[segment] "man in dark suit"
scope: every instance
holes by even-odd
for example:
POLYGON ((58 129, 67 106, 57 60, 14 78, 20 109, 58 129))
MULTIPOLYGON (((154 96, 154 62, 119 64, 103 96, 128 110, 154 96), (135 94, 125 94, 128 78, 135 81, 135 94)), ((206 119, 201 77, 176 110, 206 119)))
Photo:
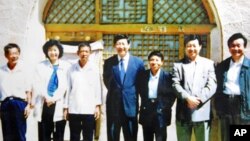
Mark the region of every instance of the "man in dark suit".
POLYGON ((218 81, 218 85, 216 93, 215 102, 217 114, 220 118, 221 136, 221 141, 226 141, 230 140, 230 125, 250 125, 250 66, 250 59, 245 56, 245 49, 247 46, 247 40, 245 36, 240 33, 234 33, 228 40, 228 48, 231 56, 226 59, 216 66, 216 76, 218 81))
POLYGON ((160 68, 162 67, 164 58, 163 55, 160 51, 154 51, 149 54, 148 58, 150 69, 143 72, 139 74, 139 79, 138 87, 141 99, 140 114, 139 122, 143 128, 143 133, 144 141, 154 141, 154 135, 156 141, 167 141, 167 127, 171 122, 171 108, 175 100, 175 95, 172 88, 172 82, 171 75, 160 68))
POLYGON ((137 76, 140 71, 144 71, 144 65, 142 60, 137 57, 131 55, 128 51, 130 47, 130 42, 129 38, 125 35, 116 35, 114 38, 114 46, 117 52, 117 54, 105 60, 104 65, 104 71, 103 73, 104 83, 108 91, 106 101, 107 126, 108 141, 119 141, 121 128, 122 126, 125 141, 137 141, 138 120, 137 122, 138 106, 138 94, 136 84, 137 76))

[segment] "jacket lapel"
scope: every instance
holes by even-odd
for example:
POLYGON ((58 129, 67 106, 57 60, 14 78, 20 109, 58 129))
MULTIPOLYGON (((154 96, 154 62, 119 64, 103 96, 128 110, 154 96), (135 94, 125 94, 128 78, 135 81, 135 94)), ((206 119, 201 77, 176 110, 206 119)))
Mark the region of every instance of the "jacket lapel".
POLYGON ((189 91, 192 91, 192 85, 193 77, 190 73, 189 75, 189 70, 188 72, 189 68, 188 63, 183 63, 182 67, 183 71, 183 76, 186 77, 182 79, 184 79, 184 83, 186 83, 188 87, 189 91))
POLYGON ((128 81, 129 79, 133 79, 135 78, 126 77, 128 76, 132 76, 129 74, 133 73, 134 70, 136 70, 134 65, 135 63, 134 64, 134 59, 132 55, 129 56, 129 57, 127 69, 124 77, 124 82, 122 84, 127 82, 125 81, 128 81))
POLYGON ((159 98, 161 94, 162 89, 161 91, 161 89, 167 87, 162 84, 166 84, 161 82, 163 82, 163 70, 161 70, 159 77, 157 89, 157 98, 159 98))

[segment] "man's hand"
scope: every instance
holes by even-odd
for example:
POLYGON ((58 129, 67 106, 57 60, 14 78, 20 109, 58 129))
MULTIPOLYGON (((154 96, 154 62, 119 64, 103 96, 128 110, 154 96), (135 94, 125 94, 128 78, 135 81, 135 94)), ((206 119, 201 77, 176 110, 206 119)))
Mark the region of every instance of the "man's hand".
POLYGON ((68 120, 68 108, 64 108, 63 113, 64 120, 68 120))
POLYGON ((99 119, 100 117, 101 112, 100 109, 100 105, 97 105, 95 109, 95 113, 94 114, 95 120, 99 119))
POLYGON ((48 107, 49 107, 54 104, 55 104, 55 101, 50 99, 46 99, 45 97, 45 101, 48 107))
POLYGON ((187 106, 191 109, 195 109, 200 105, 201 101, 201 99, 197 97, 191 96, 190 96, 186 99, 187 101, 187 106))
POLYGON ((30 114, 31 108, 30 104, 29 104, 25 107, 24 114, 25 118, 28 118, 29 114, 30 114))

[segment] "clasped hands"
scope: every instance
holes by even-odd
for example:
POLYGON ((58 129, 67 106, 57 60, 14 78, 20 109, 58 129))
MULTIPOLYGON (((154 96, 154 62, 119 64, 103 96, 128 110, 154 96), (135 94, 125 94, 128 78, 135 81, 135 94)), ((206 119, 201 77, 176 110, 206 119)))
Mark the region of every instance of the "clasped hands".
POLYGON ((197 109, 198 108, 201 103, 202 105, 202 102, 200 98, 194 96, 190 96, 186 99, 188 108, 193 109, 197 109))

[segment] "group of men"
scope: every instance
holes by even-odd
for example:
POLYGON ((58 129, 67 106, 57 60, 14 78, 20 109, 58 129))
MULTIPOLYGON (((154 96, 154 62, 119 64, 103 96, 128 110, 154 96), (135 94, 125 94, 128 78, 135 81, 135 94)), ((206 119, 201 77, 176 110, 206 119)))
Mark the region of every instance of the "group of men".
POLYGON ((108 141, 119 141, 121 127, 123 131, 125 141, 137 141, 137 111, 139 111, 139 122, 142 126, 144 141, 160 141, 165 141, 167 138, 167 134, 166 126, 170 125, 171 117, 171 108, 176 97, 177 98, 176 113, 176 129, 178 141, 190 141, 193 130, 195 138, 199 141, 208 141, 211 127, 211 99, 214 98, 217 114, 221 121, 221 141, 229 141, 229 126, 233 124, 243 125, 244 124, 250 125, 250 115, 249 111, 250 103, 250 80, 250 66, 249 59, 245 56, 244 51, 247 46, 247 39, 240 33, 234 33, 228 40, 228 46, 231 56, 217 65, 211 60, 199 55, 202 48, 202 43, 200 35, 188 35, 184 37, 185 51, 185 57, 179 61, 174 63, 172 72, 168 73, 161 69, 164 59, 163 55, 159 52, 155 51, 151 52, 148 57, 149 65, 149 69, 145 71, 141 60, 128 53, 130 46, 130 41, 128 37, 124 35, 117 35, 114 39, 114 46, 118 54, 106 60, 105 59, 103 76, 105 85, 108 90, 106 105, 107 105, 107 123, 108 141), (138 94, 141 98, 140 108, 138 105, 138 94))
MULTIPOLYGON (((179 61, 174 63, 172 72, 168 72, 163 70, 164 55, 159 51, 153 51, 148 55, 149 69, 145 70, 143 60, 129 53, 131 43, 128 36, 120 34, 114 36, 114 47, 117 54, 104 61, 103 72, 103 81, 108 91, 106 100, 107 132, 108 141, 120 141, 120 130, 122 129, 125 141, 137 141, 138 121, 138 112, 139 114, 139 123, 142 125, 144 141, 163 141, 167 141, 167 126, 171 124, 171 109, 177 98, 176 113, 176 131, 178 141, 190 141, 193 130, 197 141, 208 141, 209 139, 211 116, 211 99, 214 97, 216 112, 221 122, 221 137, 222 141, 229 141, 229 126, 232 124, 250 124, 250 60, 245 56, 244 51, 247 46, 247 39, 240 33, 235 33, 228 40, 228 46, 231 56, 216 66, 213 61, 199 55, 202 48, 202 42, 199 35, 186 35, 184 38, 185 50, 185 57, 179 61), (139 104, 139 95, 141 99, 139 104)), ((99 92, 95 90, 100 88, 100 77, 98 73, 95 73, 95 68, 87 61, 91 50, 88 44, 80 44, 78 51, 79 61, 68 70, 68 91, 65 96, 67 100, 64 107, 64 119, 69 119, 71 128, 70 133, 72 140, 80 140, 80 132, 83 131, 84 140, 92 140, 94 124, 95 119, 99 118, 100 112, 101 99, 99 92), (92 93, 94 96, 87 95, 92 93), (89 128, 92 130, 83 130, 89 128), (80 93, 88 93, 83 95, 80 93)), ((19 63, 20 48, 15 44, 9 44, 4 47, 5 55, 8 61, 6 65, 2 66, 0 70, 0 89, 1 105, 0 109, 2 125, 3 135, 4 140, 26 140, 25 136, 26 130, 26 121, 31 109, 36 106, 32 102, 31 98, 32 90, 29 82, 26 83, 26 73, 19 67, 19 63)))

